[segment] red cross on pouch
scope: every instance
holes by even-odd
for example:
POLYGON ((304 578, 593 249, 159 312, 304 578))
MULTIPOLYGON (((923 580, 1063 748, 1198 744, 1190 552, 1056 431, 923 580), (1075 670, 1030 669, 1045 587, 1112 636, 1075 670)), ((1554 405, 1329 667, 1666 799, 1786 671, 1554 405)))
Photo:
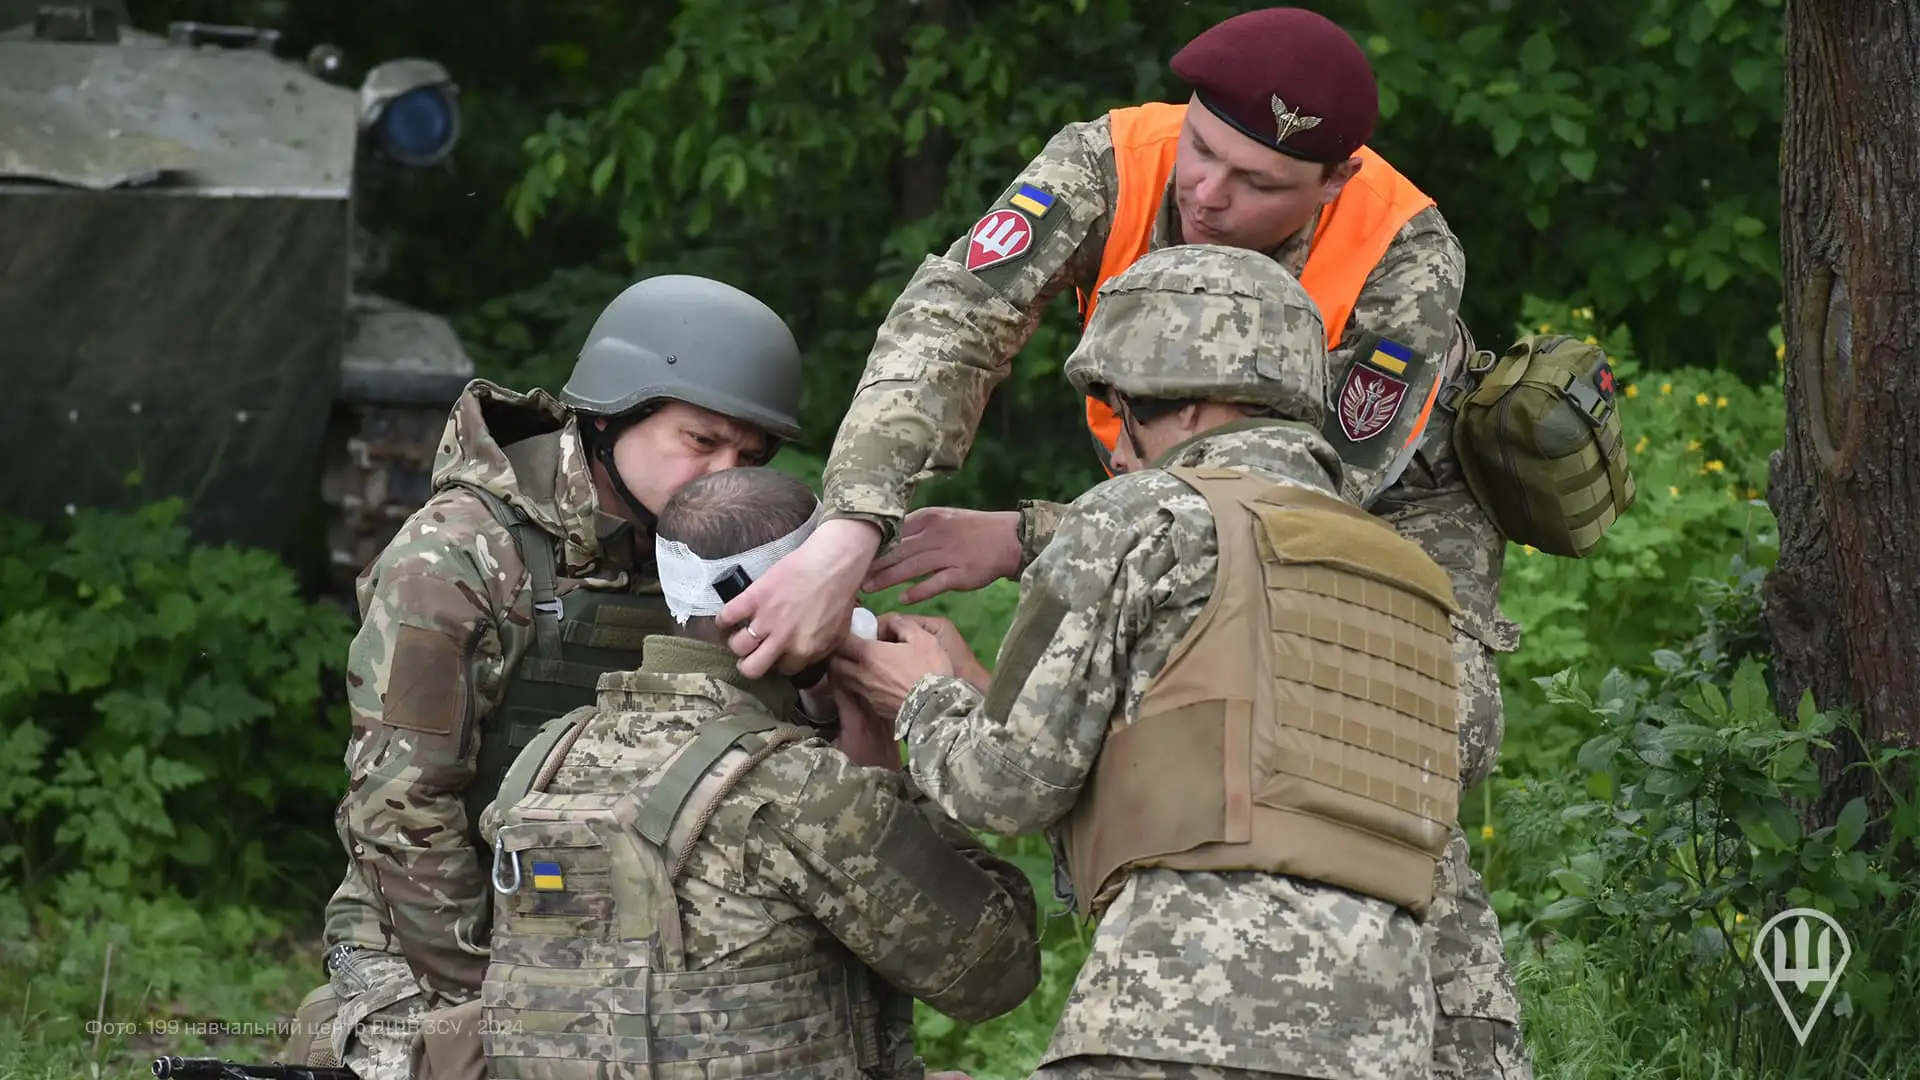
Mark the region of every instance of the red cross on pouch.
POLYGON ((1605 396, 1610 397, 1615 393, 1615 381, 1613 373, 1609 365, 1602 365, 1595 377, 1596 384, 1605 396))

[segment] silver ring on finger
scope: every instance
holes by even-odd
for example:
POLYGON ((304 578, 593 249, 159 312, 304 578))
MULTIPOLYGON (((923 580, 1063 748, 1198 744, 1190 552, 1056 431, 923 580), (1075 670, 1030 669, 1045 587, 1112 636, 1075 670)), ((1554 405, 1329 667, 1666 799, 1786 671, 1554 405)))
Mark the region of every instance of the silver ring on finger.
POLYGON ((744 628, 746 632, 756 640, 761 640, 761 634, 760 636, 750 623, 744 628))

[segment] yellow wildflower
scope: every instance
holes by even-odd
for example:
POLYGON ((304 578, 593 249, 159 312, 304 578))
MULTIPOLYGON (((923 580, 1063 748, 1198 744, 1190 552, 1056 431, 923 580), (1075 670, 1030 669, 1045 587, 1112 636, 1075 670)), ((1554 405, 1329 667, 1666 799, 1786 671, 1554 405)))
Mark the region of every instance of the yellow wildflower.
POLYGON ((1729 402, 1727 396, 1721 395, 1716 398, 1715 403, 1717 408, 1723 409, 1728 407, 1729 402))
POLYGON ((1537 549, 1531 545, 1523 545, 1523 550, 1526 555, 1530 556, 1537 553, 1537 549))
POLYGON ((1721 472, 1724 468, 1723 462, 1716 459, 1707 461, 1705 468, 1711 472, 1721 472))
POLYGON ((1671 497, 1678 497, 1678 490, 1677 486, 1669 486, 1669 492, 1671 497))
POLYGON ((1643 435, 1639 439, 1634 448, 1633 452, 1636 454, 1643 453, 1647 448, 1649 444, 1649 440, 1647 436, 1643 435))
POLYGON ((1786 352, 1784 344, 1776 346, 1776 360, 1784 360, 1785 350, 1786 352))
POLYGON ((1662 395, 1670 395, 1672 391, 1672 386, 1671 382, 1663 382, 1660 391, 1662 395))
POLYGON ((1695 401, 1697 406, 1706 406, 1709 401, 1709 397, 1703 392, 1696 394, 1695 401))
POLYGON ((1495 828, 1491 825, 1484 825, 1481 830, 1481 836, 1483 840, 1491 840, 1495 834, 1495 828))
POLYGON ((1593 318, 1593 312, 1591 307, 1575 309, 1571 314, 1576 318, 1589 320, 1593 318))
POLYGON ((1637 384, 1627 386, 1625 390, 1625 395, 1631 399, 1637 397, 1639 392, 1637 388, 1637 384))
POLYGON ((1750 499, 1757 498, 1759 497, 1760 493, 1756 488, 1749 487, 1746 493, 1746 497, 1750 499))
POLYGON ((1584 342, 1589 345, 1598 345, 1598 340, 1592 335, 1590 334, 1584 337, 1584 342))
POLYGON ((1702 447, 1700 440, 1690 440, 1687 448, 1688 452, 1698 452, 1702 447))
POLYGON ((1734 918, 1735 924, 1741 924, 1745 922, 1745 918, 1744 914, 1736 913, 1734 918))
POLYGON ((1542 322, 1538 327, 1538 332, 1544 334, 1550 332, 1551 328, 1550 324, 1542 322))

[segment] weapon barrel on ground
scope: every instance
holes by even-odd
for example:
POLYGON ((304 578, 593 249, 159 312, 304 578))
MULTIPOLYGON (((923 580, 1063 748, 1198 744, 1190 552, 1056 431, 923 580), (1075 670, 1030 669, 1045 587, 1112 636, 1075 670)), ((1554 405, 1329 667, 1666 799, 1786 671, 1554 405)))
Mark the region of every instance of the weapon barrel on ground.
POLYGON ((214 1058, 197 1058, 177 1056, 165 1056, 155 1060, 150 1068, 157 1080, 359 1080, 357 1074, 346 1068, 313 1067, 275 1063, 263 1064, 238 1063, 214 1058))

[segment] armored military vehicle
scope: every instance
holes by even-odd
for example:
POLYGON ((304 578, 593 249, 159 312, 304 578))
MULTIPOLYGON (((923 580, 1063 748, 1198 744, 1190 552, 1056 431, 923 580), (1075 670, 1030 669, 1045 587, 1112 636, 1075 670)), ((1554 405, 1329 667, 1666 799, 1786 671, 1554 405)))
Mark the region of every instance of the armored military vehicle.
POLYGON ((295 562, 323 592, 350 597, 353 578, 425 498, 434 452, 450 406, 471 376, 472 364, 446 320, 365 290, 382 261, 379 244, 361 222, 369 186, 446 160, 460 135, 456 89, 440 64, 412 58, 374 64, 356 89, 335 84, 343 55, 320 46, 302 64, 276 55, 277 33, 257 28, 174 23, 158 34, 133 28, 124 4, 0 0, 0 464, 0 511, 48 522, 82 507, 125 508, 173 494, 185 498, 197 537, 272 550, 295 562), (326 517, 325 556, 316 552, 317 514, 326 517))

